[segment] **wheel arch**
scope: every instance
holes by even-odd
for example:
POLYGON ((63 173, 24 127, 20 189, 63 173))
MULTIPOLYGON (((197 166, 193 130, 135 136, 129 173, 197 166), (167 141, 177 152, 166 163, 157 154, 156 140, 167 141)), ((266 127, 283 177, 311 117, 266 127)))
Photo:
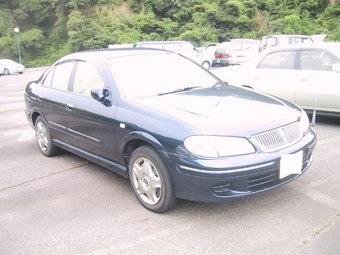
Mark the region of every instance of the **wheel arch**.
POLYGON ((33 126, 35 126, 36 121, 39 116, 40 116, 46 120, 45 116, 37 109, 33 109, 32 112, 31 117, 33 126))
POLYGON ((203 62, 202 60, 201 66, 205 67, 205 64, 207 64, 207 68, 208 70, 211 66, 211 65, 210 61, 206 60, 204 60, 203 62))
POLYGON ((170 163, 170 158, 167 152, 161 142, 153 136, 148 133, 140 131, 136 131, 131 133, 123 139, 121 144, 120 151, 122 151, 124 156, 125 164, 128 170, 129 168, 129 163, 132 153, 138 148, 145 145, 149 145, 155 149, 158 152, 165 162, 167 165, 169 161, 170 163))

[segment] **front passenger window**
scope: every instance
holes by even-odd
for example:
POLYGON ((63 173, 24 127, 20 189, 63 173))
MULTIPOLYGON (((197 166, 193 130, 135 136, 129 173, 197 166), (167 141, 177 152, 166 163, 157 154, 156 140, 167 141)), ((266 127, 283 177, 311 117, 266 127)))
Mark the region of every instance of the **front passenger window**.
POLYGON ((332 69, 332 65, 337 62, 338 62, 335 58, 328 53, 324 51, 316 50, 315 51, 311 50, 309 51, 301 51, 301 59, 300 61, 302 70, 324 71, 331 71, 332 69))
POLYGON ((48 73, 44 81, 43 82, 44 86, 46 86, 54 88, 60 90, 67 91, 68 89, 69 82, 71 73, 74 65, 74 61, 70 61, 68 62, 64 62, 57 65, 48 73))
POLYGON ((294 69, 294 65, 296 56, 296 51, 277 51, 279 52, 274 52, 269 54, 264 57, 262 61, 258 64, 257 68, 266 69, 294 69))
POLYGON ((80 94, 84 96, 91 97, 91 89, 96 87, 100 87, 104 88, 105 86, 103 81, 100 75, 95 67, 91 64, 87 62, 78 62, 74 78, 73 91, 74 92, 78 94, 80 94))

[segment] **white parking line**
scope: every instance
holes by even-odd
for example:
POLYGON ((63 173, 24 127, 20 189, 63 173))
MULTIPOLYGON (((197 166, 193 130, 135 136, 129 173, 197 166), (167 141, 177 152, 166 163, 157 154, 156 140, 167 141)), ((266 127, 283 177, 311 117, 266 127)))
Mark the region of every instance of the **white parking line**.
POLYGON ((27 130, 18 130, 10 131, 3 134, 6 136, 8 136, 21 134, 21 136, 16 140, 21 141, 27 141, 32 139, 35 135, 35 131, 33 129, 29 129, 27 130))
POLYGON ((5 85, 5 87, 9 87, 20 86, 23 84, 19 83, 21 84, 18 83, 16 84, 9 84, 5 85))
POLYGON ((27 141, 32 139, 35 135, 35 130, 31 129, 29 130, 28 130, 24 133, 18 138, 18 141, 27 141))

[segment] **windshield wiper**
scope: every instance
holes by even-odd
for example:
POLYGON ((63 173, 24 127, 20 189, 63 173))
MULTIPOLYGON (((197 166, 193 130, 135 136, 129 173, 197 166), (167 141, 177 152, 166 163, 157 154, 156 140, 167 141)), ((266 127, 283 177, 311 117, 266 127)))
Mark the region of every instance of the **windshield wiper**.
POLYGON ((224 86, 228 84, 229 83, 225 82, 218 81, 211 87, 224 86))
POLYGON ((163 95, 177 93, 185 91, 188 91, 193 89, 202 88, 202 86, 191 86, 193 87, 188 87, 177 89, 172 91, 164 92, 157 94, 157 96, 161 96, 163 95))

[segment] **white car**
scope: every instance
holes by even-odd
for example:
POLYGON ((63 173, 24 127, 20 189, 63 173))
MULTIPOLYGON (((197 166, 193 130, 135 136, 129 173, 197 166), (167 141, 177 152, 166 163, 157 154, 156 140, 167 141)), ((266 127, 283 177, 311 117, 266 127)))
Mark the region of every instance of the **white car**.
POLYGON ((315 108, 317 114, 322 115, 340 116, 340 43, 324 43, 299 44, 273 47, 262 52, 239 66, 226 67, 217 69, 211 71, 218 77, 232 85, 247 87, 287 99, 297 104, 303 108, 308 112, 313 112, 315 108))
POLYGON ((0 76, 4 75, 5 73, 4 69, 4 65, 0 62, 0 76))
POLYGON ((0 59, 0 62, 3 64, 4 68, 4 74, 7 75, 11 74, 16 73, 22 74, 24 72, 25 68, 23 65, 16 62, 12 60, 8 59, 0 59))
POLYGON ((173 50, 173 51, 182 55, 194 61, 202 66, 207 69, 209 69, 211 66, 211 57, 207 54, 200 53, 194 50, 188 49, 175 49, 177 50, 173 50))

